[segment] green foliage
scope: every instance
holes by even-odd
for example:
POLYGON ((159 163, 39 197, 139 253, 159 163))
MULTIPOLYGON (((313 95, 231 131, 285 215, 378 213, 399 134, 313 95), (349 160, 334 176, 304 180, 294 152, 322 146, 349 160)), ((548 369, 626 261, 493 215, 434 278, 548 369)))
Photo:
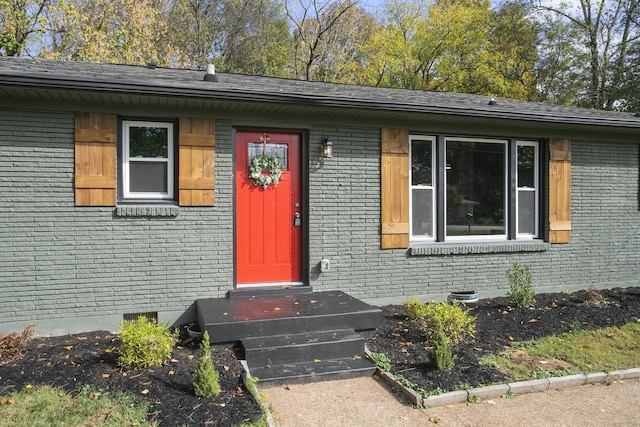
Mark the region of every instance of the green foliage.
POLYGON ((439 371, 448 371, 452 369, 454 365, 454 357, 448 340, 443 331, 439 330, 435 332, 434 350, 429 354, 431 361, 439 371))
POLYGON ((124 367, 134 369, 140 369, 163 364, 166 360, 170 358, 172 353, 173 347, 177 341, 177 331, 171 332, 167 326, 166 322, 159 324, 154 320, 149 320, 144 316, 140 316, 136 322, 130 321, 123 321, 118 325, 120 332, 121 343, 119 351, 118 364, 124 367))
POLYGON ((209 335, 205 330, 200 347, 201 351, 201 355, 199 360, 193 385, 195 395, 201 397, 211 397, 216 396, 220 393, 219 375, 213 365, 211 354, 209 335))
POLYGON ((410 298, 404 303, 404 307, 407 312, 409 319, 414 320, 423 319, 426 314, 426 304, 422 303, 416 299, 410 298))
POLYGON ((59 389, 46 386, 40 387, 30 387, 20 392, 15 392, 8 395, 0 396, 0 427, 64 426, 100 426, 107 427, 138 426, 142 427, 151 425, 146 420, 147 407, 136 402, 135 396, 123 394, 115 395, 93 390, 87 386, 82 388, 77 396, 72 396, 59 389))
POLYGON ((510 300, 511 305, 515 307, 535 307, 535 293, 528 265, 523 268, 521 268, 517 262, 513 262, 513 271, 509 270, 505 272, 510 284, 510 290, 507 294, 510 300))
POLYGON ((423 304, 411 299, 404 304, 410 318, 414 320, 418 320, 422 322, 422 328, 432 343, 436 341, 438 331, 442 331, 448 342, 451 347, 455 346, 469 336, 473 336, 476 329, 476 318, 473 316, 458 303, 434 302, 423 304))
POLYGON ((387 356, 382 353, 372 352, 371 357, 374 363, 378 369, 382 371, 389 372, 391 368, 391 362, 389 358, 387 356))
POLYGON ((0 334, 0 361, 9 361, 20 357, 26 348, 31 338, 35 333, 33 330, 34 325, 30 323, 20 334, 14 333, 7 335, 0 334))

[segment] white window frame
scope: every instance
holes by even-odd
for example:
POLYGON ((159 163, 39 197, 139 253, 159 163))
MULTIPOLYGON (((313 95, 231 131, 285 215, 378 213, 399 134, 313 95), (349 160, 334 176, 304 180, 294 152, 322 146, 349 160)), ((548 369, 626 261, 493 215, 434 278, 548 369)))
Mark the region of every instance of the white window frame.
POLYGON ((541 160, 540 155, 541 145, 539 141, 498 138, 439 136, 414 134, 409 136, 409 194, 409 224, 410 242, 416 244, 477 243, 485 242, 489 243, 532 240, 540 238, 540 220, 541 216, 540 207, 540 184, 541 160), (504 162, 505 177, 504 182, 504 191, 505 233, 497 235, 453 236, 448 236, 446 232, 446 198, 447 179, 446 156, 446 145, 448 141, 464 142, 495 143, 503 144, 505 149, 504 162), (414 141, 432 141, 432 188, 432 197, 433 237, 413 235, 413 190, 427 187, 413 185, 411 171, 412 150, 414 141), (519 146, 531 146, 535 148, 534 171, 534 184, 535 188, 530 191, 535 191, 535 234, 518 232, 518 194, 520 190, 529 191, 522 187, 518 187, 517 177, 518 171, 517 162, 518 150, 519 146), (514 161, 515 156, 515 168, 509 166, 514 161), (439 199, 444 206, 437 206, 439 199), (444 158, 444 164, 440 164, 444 158))
POLYGON ((421 136, 416 135, 410 136, 409 147, 409 171, 410 187, 409 196, 410 216, 409 225, 411 240, 423 242, 431 242, 435 240, 436 228, 436 199, 435 195, 436 189, 435 183, 436 177, 436 156, 435 137, 431 136, 421 136), (432 186, 413 185, 412 180, 412 176, 411 166, 413 143, 415 141, 431 142, 432 160, 432 186), (430 189, 432 193, 432 199, 431 203, 432 209, 432 221, 431 236, 419 235, 413 235, 413 189, 422 190, 430 189))
POLYGON ((169 122, 140 121, 130 120, 125 120, 123 124, 122 172, 123 176, 123 199, 174 200, 174 124, 169 122), (150 158, 140 157, 130 158, 130 127, 145 127, 166 128, 168 140, 167 143, 167 158, 150 158), (161 162, 167 164, 167 192, 134 192, 130 190, 130 163, 131 159, 137 162, 143 162, 154 163, 161 162))
POLYGON ((518 216, 519 212, 516 212, 516 220, 517 240, 537 239, 540 233, 539 227, 540 211, 540 192, 539 188, 540 184, 539 176, 540 170, 540 160, 539 156, 540 150, 540 144, 536 141, 527 141, 517 140, 516 145, 517 149, 522 146, 530 146, 534 148, 534 188, 526 187, 521 187, 516 184, 516 210, 519 202, 520 191, 530 191, 534 192, 535 208, 534 212, 535 216, 534 221, 535 229, 534 234, 528 233, 521 233, 518 227, 519 225, 518 216))

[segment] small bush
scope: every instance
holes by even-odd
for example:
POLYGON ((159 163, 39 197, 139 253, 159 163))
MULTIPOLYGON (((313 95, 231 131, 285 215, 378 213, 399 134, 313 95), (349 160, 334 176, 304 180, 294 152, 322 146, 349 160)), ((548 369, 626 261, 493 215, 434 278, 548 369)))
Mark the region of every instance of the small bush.
POLYGON ((219 375, 213 365, 211 354, 209 335, 206 330, 203 334, 203 339, 200 346, 201 354, 193 383, 194 392, 196 396, 203 397, 211 397, 216 396, 220 393, 219 375))
POLYGON ((436 335, 440 330, 448 340, 451 347, 455 346, 469 336, 473 336, 476 330, 475 317, 473 316, 459 304, 455 302, 451 303, 443 302, 431 302, 415 308, 413 312, 421 316, 416 318, 422 322, 422 328, 432 343, 436 341, 436 335))
POLYGON ((34 325, 30 324, 19 334, 13 333, 6 335, 0 334, 0 361, 9 361, 21 357, 25 350, 31 338, 34 334, 34 325))
POLYGON ((404 307, 407 312, 409 319, 414 320, 422 319, 426 314, 425 308, 425 304, 422 303, 416 299, 411 298, 404 303, 404 307))
POLYGON ((506 294, 509 298, 511 307, 535 307, 535 293, 528 265, 522 268, 515 261, 513 264, 513 271, 509 270, 505 273, 510 285, 510 291, 506 294))
POLYGON ((177 331, 171 332, 167 326, 167 321, 159 324, 154 320, 149 320, 144 316, 140 316, 136 322, 130 321, 124 321, 119 324, 121 343, 119 351, 118 364, 124 367, 134 369, 140 369, 163 364, 171 357, 172 351, 174 346, 177 341, 177 331))
POLYGON ((454 356, 448 339, 442 331, 436 331, 435 333, 434 350, 429 354, 431 361, 439 371, 447 371, 452 369, 454 365, 454 356))

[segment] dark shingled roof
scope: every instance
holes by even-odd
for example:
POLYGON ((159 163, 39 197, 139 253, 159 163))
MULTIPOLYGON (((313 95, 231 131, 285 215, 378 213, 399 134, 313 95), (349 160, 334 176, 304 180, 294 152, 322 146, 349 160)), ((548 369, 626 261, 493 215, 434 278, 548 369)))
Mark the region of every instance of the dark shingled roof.
POLYGON ((220 73, 216 75, 217 81, 204 81, 205 71, 169 69, 151 67, 68 61, 55 61, 0 57, 0 85, 55 89, 84 90, 179 97, 184 96, 222 100, 328 107, 354 108, 383 111, 442 114, 472 117, 482 117, 555 123, 582 124, 631 128, 640 128, 640 118, 633 114, 502 99, 496 99, 496 105, 490 105, 491 97, 464 94, 370 87, 342 84, 311 82, 278 78, 220 73))

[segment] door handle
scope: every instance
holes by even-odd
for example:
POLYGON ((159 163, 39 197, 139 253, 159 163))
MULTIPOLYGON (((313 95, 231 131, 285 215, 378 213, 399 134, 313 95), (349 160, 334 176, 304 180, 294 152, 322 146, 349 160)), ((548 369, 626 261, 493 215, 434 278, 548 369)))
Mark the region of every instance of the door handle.
POLYGON ((299 212, 295 212, 294 219, 294 226, 299 227, 301 226, 301 215, 299 212))

